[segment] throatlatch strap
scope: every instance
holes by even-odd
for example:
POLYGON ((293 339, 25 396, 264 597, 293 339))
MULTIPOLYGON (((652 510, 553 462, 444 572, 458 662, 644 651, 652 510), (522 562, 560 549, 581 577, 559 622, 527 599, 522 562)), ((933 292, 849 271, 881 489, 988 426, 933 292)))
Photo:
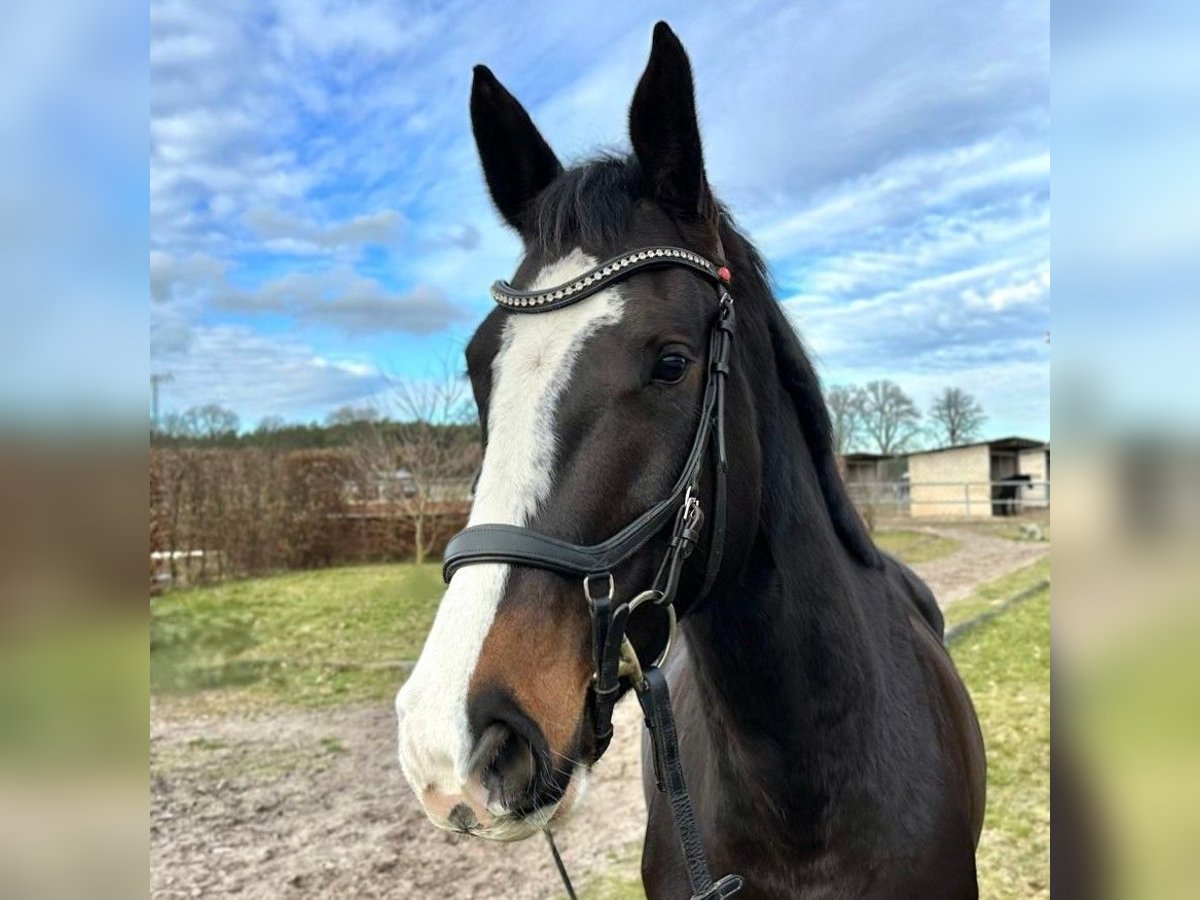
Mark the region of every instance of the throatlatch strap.
POLYGON ((655 777, 658 790, 667 794, 683 853, 694 900, 717 900, 733 895, 744 885, 741 875, 729 874, 714 882, 705 860, 701 836, 685 781, 667 683, 664 675, 656 666, 644 670, 644 682, 637 692, 645 717, 646 726, 651 736, 655 777))

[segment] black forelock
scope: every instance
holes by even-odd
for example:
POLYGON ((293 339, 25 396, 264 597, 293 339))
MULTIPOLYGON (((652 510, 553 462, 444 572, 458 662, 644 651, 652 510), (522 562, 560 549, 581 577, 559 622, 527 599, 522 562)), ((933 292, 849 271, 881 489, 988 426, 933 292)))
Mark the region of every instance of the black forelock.
POLYGON ((641 176, 637 161, 632 156, 614 153, 601 155, 585 161, 561 173, 531 204, 529 220, 531 233, 524 237, 544 253, 560 255, 578 246, 607 251, 614 250, 628 227, 634 204, 637 200, 641 176))

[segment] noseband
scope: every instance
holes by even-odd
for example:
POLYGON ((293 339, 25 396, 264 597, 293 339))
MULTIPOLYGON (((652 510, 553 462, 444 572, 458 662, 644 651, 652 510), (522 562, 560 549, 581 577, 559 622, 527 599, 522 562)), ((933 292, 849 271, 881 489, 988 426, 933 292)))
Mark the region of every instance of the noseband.
MULTIPOLYGON (((706 452, 712 452, 715 484, 713 516, 705 578, 697 603, 708 594, 720 569, 724 543, 726 498, 725 393, 735 321, 729 269, 687 249, 656 245, 611 258, 566 284, 535 291, 520 290, 503 280, 492 285, 491 297, 502 307, 516 314, 540 314, 570 306, 644 269, 668 267, 685 268, 715 285, 718 303, 710 327, 706 382, 699 422, 682 470, 670 493, 605 541, 590 545, 574 544, 522 526, 495 523, 470 526, 451 539, 444 554, 443 576, 447 584, 460 567, 482 563, 505 564, 536 568, 580 579, 592 620, 593 675, 588 700, 593 723, 596 761, 612 740, 612 712, 620 692, 620 678, 627 678, 636 691, 652 739, 654 772, 658 790, 667 793, 679 836, 695 900, 726 897, 741 889, 742 877, 730 874, 714 882, 707 868, 694 811, 684 782, 666 678, 658 668, 669 649, 676 625, 674 602, 682 565, 700 539, 705 518, 699 499, 699 483, 706 452), (668 548, 651 586, 624 603, 616 603, 613 571, 673 523, 668 548), (666 610, 669 627, 667 644, 652 665, 643 668, 625 631, 630 614, 647 602, 666 610)), ((570 896, 574 896, 559 858, 554 852, 570 896)))

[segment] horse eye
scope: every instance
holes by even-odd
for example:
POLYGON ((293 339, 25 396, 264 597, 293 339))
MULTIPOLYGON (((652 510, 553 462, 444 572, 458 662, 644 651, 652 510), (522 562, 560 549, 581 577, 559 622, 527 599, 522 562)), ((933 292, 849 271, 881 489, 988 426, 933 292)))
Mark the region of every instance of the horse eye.
POLYGON ((661 357, 656 362, 652 375, 653 381, 670 384, 678 383, 683 377, 686 372, 689 362, 687 358, 678 354, 669 354, 661 357))

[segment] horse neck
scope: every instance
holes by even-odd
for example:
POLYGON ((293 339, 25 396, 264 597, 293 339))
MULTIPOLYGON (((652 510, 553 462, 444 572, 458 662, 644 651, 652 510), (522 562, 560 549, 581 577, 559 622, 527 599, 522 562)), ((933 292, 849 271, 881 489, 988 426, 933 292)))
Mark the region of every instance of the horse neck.
MULTIPOLYGON (((872 723, 879 678, 870 625, 860 601, 870 575, 848 553, 835 532, 823 500, 814 465, 799 430, 793 405, 784 398, 774 398, 777 407, 759 415, 763 466, 761 500, 756 523, 741 523, 756 532, 739 576, 726 583, 707 608, 688 618, 685 627, 697 682, 714 736, 732 736, 734 746, 769 748, 782 771, 771 775, 791 779, 796 790, 821 794, 840 772, 853 773, 873 750, 872 723)), ((771 768, 774 761, 757 753, 742 758, 744 765, 771 768)))

